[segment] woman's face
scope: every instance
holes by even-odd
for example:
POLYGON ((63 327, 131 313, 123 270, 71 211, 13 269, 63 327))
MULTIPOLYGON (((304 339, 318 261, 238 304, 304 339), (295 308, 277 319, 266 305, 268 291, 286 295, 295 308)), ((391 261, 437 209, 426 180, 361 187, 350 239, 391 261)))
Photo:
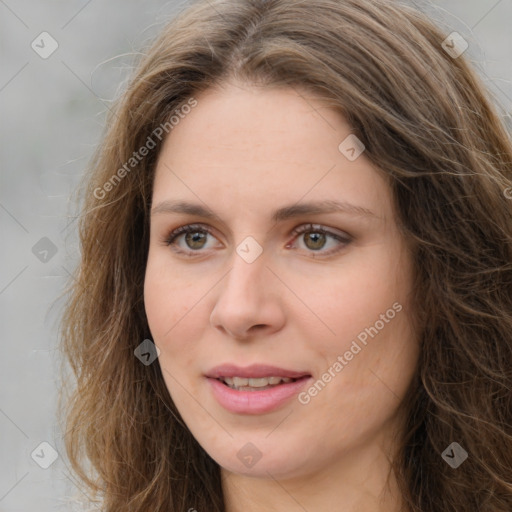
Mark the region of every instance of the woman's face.
POLYGON ((219 465, 230 472, 266 477, 295 477, 322 470, 332 470, 345 457, 384 444, 397 424, 397 409, 414 373, 418 349, 410 323, 409 295, 411 284, 411 262, 394 220, 389 187, 357 146, 344 119, 312 97, 291 89, 267 89, 231 85, 222 90, 208 90, 196 97, 197 105, 171 130, 158 158, 153 194, 150 243, 144 290, 146 313, 154 342, 160 350, 159 362, 168 391, 194 437, 219 465), (192 225, 189 234, 173 230, 192 225))

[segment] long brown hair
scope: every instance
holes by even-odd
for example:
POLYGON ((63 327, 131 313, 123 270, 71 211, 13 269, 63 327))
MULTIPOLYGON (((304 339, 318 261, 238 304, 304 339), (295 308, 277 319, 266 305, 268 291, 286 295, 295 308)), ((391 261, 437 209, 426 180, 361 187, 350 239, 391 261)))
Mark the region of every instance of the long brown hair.
POLYGON ((161 145, 158 129, 170 134, 170 119, 202 91, 234 77, 245 83, 312 91, 345 117, 366 148, 365 156, 389 177, 401 231, 410 247, 414 265, 414 312, 422 347, 417 370, 403 405, 407 413, 406 429, 394 467, 407 509, 414 512, 467 511, 504 512, 512 510, 512 207, 512 140, 479 78, 464 54, 454 58, 442 45, 447 36, 425 13, 389 0, 198 0, 168 24, 138 65, 132 79, 109 118, 107 130, 84 183, 79 229, 81 259, 68 289, 69 299, 62 321, 62 350, 77 382, 66 402, 65 445, 72 467, 92 497, 100 498, 106 512, 225 510, 219 468, 192 436, 169 397, 158 362, 146 366, 133 355, 139 343, 151 337, 143 305, 143 285, 149 238, 149 212, 155 164, 161 145), (468 453, 468 457, 456 470, 440 455, 454 441, 468 453), (148 137, 155 142, 145 157, 132 161, 133 154, 149 144, 148 137))

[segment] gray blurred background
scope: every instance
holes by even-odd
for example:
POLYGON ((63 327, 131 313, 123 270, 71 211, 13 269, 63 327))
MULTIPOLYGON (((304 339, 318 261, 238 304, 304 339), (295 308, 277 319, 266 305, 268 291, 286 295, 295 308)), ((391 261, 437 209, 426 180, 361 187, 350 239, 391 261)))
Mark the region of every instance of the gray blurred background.
MULTIPOLYGON (((59 387, 58 324, 64 301, 59 296, 78 259, 78 249, 72 192, 83 175, 86 164, 101 136, 110 102, 118 93, 129 75, 136 53, 146 46, 167 20, 187 6, 188 1, 80 0, 0 0, 0 225, 2 245, 0 272, 0 305, 2 332, 0 367, 0 512, 39 512, 85 510, 74 497, 81 495, 70 478, 69 466, 55 414, 59 387)), ((512 110, 512 37, 510 30, 512 0, 473 0, 425 1, 415 0, 415 4, 435 18, 447 34, 458 31, 470 43, 466 52, 482 77, 501 114, 509 123, 512 110)))

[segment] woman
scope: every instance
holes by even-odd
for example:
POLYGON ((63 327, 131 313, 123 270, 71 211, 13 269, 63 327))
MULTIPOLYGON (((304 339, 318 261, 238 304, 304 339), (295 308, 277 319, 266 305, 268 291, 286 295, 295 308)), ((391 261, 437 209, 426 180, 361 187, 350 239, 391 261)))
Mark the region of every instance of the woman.
POLYGON ((465 56, 461 36, 443 34, 422 13, 393 2, 377 0, 252 1, 220 0, 197 2, 169 24, 145 56, 109 121, 108 131, 85 184, 80 233, 82 256, 62 325, 63 350, 77 378, 76 390, 68 403, 65 443, 72 466, 107 511, 207 511, 314 510, 434 512, 460 510, 503 512, 512 510, 512 149, 510 137, 465 56), (94 472, 84 469, 86 457, 94 472))

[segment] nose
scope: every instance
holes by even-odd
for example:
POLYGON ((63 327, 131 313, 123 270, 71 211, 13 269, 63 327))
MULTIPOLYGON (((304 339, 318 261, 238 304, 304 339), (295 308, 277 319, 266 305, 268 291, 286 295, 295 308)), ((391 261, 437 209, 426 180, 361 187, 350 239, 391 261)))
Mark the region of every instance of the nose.
POLYGON ((263 254, 250 264, 235 252, 232 267, 221 281, 218 287, 218 295, 210 317, 210 322, 213 327, 234 338, 244 340, 256 336, 269 335, 280 330, 286 321, 281 296, 283 295, 282 284, 273 271, 267 267, 267 260, 263 254))

